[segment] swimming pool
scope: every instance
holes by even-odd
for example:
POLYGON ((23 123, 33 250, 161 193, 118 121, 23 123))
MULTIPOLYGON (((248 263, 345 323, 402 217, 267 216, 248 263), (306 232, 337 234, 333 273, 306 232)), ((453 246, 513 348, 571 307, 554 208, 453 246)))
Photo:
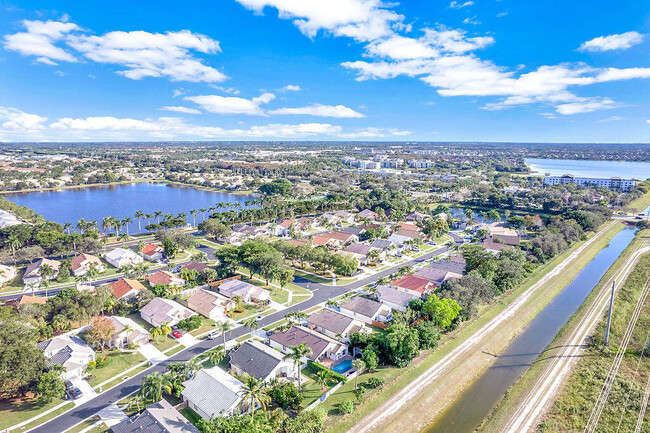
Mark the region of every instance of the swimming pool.
POLYGON ((336 373, 343 374, 352 368, 352 360, 345 360, 337 364, 332 367, 332 370, 336 372, 336 373))

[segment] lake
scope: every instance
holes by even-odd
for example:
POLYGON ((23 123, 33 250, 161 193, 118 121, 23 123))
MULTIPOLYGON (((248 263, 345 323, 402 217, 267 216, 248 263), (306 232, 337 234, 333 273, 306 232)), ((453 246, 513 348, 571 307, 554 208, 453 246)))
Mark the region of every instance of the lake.
MULTIPOLYGON (((160 211, 164 214, 171 213, 175 215, 181 212, 187 213, 189 223, 193 222, 189 211, 193 209, 208 208, 219 203, 232 203, 239 202, 245 208, 244 202, 256 198, 251 195, 239 195, 205 190, 162 183, 135 183, 131 184, 110 185, 54 191, 7 194, 6 198, 20 205, 29 207, 49 220, 60 223, 71 222, 74 226, 82 217, 86 220, 96 220, 101 228, 101 221, 104 217, 111 216, 121 219, 128 216, 135 221, 129 225, 129 233, 138 233, 138 222, 133 217, 136 211, 152 214, 156 211, 160 211)), ((197 217, 197 223, 203 219, 200 213, 197 217)), ((142 220, 142 227, 148 224, 147 220, 142 220)))
POLYGON ((572 174, 578 177, 588 177, 607 178, 611 177, 632 178, 643 180, 650 178, 650 162, 624 161, 571 160, 561 159, 548 159, 526 158, 525 162, 533 171, 543 175, 546 173, 553 175, 562 175, 568 173, 572 174))

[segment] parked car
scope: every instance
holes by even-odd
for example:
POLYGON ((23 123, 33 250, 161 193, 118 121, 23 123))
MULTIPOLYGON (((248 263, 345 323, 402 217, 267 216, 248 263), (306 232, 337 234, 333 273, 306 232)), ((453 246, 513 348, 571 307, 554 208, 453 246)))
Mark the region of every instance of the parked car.
POLYGON ((72 399, 76 399, 74 400, 81 398, 83 395, 82 391, 78 388, 74 386, 72 386, 69 390, 68 388, 68 393, 72 399))
POLYGON ((68 390, 74 387, 73 383, 69 380, 65 382, 65 384, 66 390, 68 390))
POLYGON ((214 332, 210 332, 207 336, 207 339, 212 340, 216 339, 219 335, 219 333, 215 331, 212 331, 214 332))
POLYGON ((171 332, 171 336, 177 339, 178 339, 182 338, 183 334, 180 330, 175 330, 171 332))

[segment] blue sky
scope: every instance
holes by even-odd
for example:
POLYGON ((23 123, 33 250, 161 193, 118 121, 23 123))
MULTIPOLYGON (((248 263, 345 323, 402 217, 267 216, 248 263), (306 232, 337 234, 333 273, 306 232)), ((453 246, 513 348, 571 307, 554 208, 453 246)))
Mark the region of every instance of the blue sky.
POLYGON ((596 1, 528 2, 505 0, 382 2, 378 0, 220 0, 184 2, 156 1, 81 2, 77 1, 5 1, 0 1, 0 141, 222 140, 305 140, 650 142, 650 6, 646 0, 620 2, 596 1))

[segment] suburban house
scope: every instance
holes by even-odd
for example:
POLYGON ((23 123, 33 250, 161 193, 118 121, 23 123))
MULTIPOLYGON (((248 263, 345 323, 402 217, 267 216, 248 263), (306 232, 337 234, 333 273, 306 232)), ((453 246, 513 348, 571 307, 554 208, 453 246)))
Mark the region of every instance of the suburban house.
POLYGON ((140 253, 143 258, 149 261, 156 262, 162 260, 164 257, 164 248, 160 245, 155 244, 151 243, 147 243, 141 250, 140 248, 140 253))
POLYGON ((332 231, 330 232, 325 232, 315 236, 312 240, 312 244, 315 246, 321 245, 325 245, 329 247, 333 247, 337 248, 350 243, 359 241, 358 236, 338 231, 332 231))
POLYGON ((493 223, 486 226, 485 227, 490 235, 493 239, 499 241, 504 244, 511 245, 519 245, 521 240, 520 236, 516 230, 506 227, 504 222, 498 222, 497 223, 493 223))
POLYGON ((320 226, 321 225, 319 219, 310 217, 300 217, 295 220, 301 225, 303 231, 311 228, 315 228, 320 226))
POLYGON ((11 306, 19 309, 21 305, 30 304, 46 304, 48 298, 42 297, 35 297, 27 295, 23 295, 18 298, 7 301, 3 304, 6 306, 11 306))
POLYGON ((302 224, 295 220, 285 219, 278 225, 278 229, 279 233, 278 236, 284 236, 288 235, 291 231, 299 232, 303 230, 302 224))
POLYGON ((451 256, 443 260, 437 262, 433 262, 429 267, 435 269, 443 270, 448 272, 462 276, 465 270, 465 260, 460 254, 455 256, 451 256))
POLYGON ((392 318, 392 313, 390 308, 379 302, 358 296, 340 306, 340 312, 345 315, 358 319, 367 324, 373 324, 373 322, 389 322, 392 318))
POLYGON ((355 217, 353 213, 343 210, 338 210, 334 215, 335 218, 340 222, 350 223, 354 223, 355 221, 355 217))
POLYGON ((391 243, 396 245, 399 248, 403 248, 404 244, 408 241, 409 241, 414 238, 409 236, 401 235, 400 235, 396 233, 392 233, 387 239, 387 241, 391 243))
POLYGON ((418 232, 420 231, 420 229, 417 225, 408 223, 399 223, 401 224, 397 224, 398 231, 399 230, 404 230, 418 232))
POLYGON ((48 360, 47 363, 48 367, 56 364, 65 367, 62 376, 65 380, 82 376, 84 370, 88 365, 89 362, 95 360, 95 352, 79 337, 67 335, 61 335, 38 343, 37 347, 43 351, 45 356, 48 360))
POLYGON ((240 296, 244 302, 251 302, 251 300, 260 301, 265 301, 270 300, 270 292, 261 288, 237 279, 232 279, 225 281, 218 286, 219 293, 231 299, 240 296))
POLYGON ((49 265, 53 271, 52 275, 47 277, 48 280, 54 279, 58 275, 60 264, 60 262, 56 260, 51 260, 46 258, 42 258, 31 264, 27 267, 23 275, 22 279, 25 286, 34 286, 40 284, 42 281, 40 270, 42 265, 49 265))
POLYGON ((380 239, 376 239, 370 243, 371 247, 376 249, 387 254, 394 255, 397 251, 397 244, 388 240, 380 239))
POLYGON ((192 424, 166 400, 162 399, 157 403, 151 404, 141 413, 125 419, 114 425, 109 429, 113 433, 199 433, 199 430, 192 424))
POLYGON ((408 274, 390 282, 391 286, 410 294, 421 297, 425 297, 439 286, 427 279, 408 274))
POLYGON ((191 379, 183 383, 184 388, 181 393, 183 401, 187 402, 188 407, 192 409, 199 414, 202 418, 207 420, 218 417, 227 417, 241 413, 245 409, 242 400, 241 391, 244 384, 223 370, 218 365, 211 368, 199 370, 191 379))
POLYGON ((378 214, 368 209, 364 209, 357 215, 358 219, 369 219, 373 221, 377 221, 379 218, 378 214))
POLYGON ((445 270, 432 267, 426 267, 419 270, 413 274, 413 276, 426 279, 432 282, 438 287, 442 286, 443 283, 452 281, 462 277, 462 273, 457 273, 445 270))
POLYGON ((285 355, 277 350, 263 343, 256 340, 250 340, 245 342, 238 348, 230 353, 230 367, 233 372, 240 375, 245 373, 259 380, 268 381, 277 377, 292 378, 296 375, 297 370, 293 361, 289 360, 285 360, 285 355))
POLYGON ((185 280, 177 276, 173 273, 168 271, 159 270, 145 278, 149 281, 151 287, 160 284, 167 286, 182 286, 185 284, 185 280))
POLYGON ((191 270, 195 270, 200 273, 204 270, 209 268, 209 266, 204 263, 203 263, 196 261, 191 261, 181 266, 180 270, 186 269, 191 270))
POLYGON ((301 326, 293 326, 285 331, 276 332, 269 336, 269 343, 272 347, 282 351, 286 354, 292 353, 291 346, 298 346, 303 343, 311 349, 311 354, 301 361, 306 365, 307 359, 320 362, 325 358, 335 361, 342 358, 348 354, 348 349, 347 345, 325 335, 301 326))
POLYGON ((513 248, 513 246, 499 241, 498 243, 495 239, 491 238, 487 238, 482 241, 479 245, 484 247, 488 251, 494 254, 498 253, 504 249, 513 248))
POLYGON ((72 274, 75 276, 80 276, 86 274, 91 267, 94 267, 97 271, 101 273, 105 272, 105 267, 101 260, 97 257, 89 254, 82 253, 72 259, 71 266, 72 274))
POLYGON ((122 349, 130 343, 140 346, 146 344, 151 340, 151 334, 135 321, 127 317, 111 316, 110 319, 115 329, 115 332, 108 344, 109 347, 115 347, 119 349, 122 349))
POLYGON ((260 228, 247 224, 237 225, 233 227, 233 231, 244 235, 245 239, 252 239, 264 234, 265 234, 264 230, 260 228))
POLYGON ((174 301, 157 297, 152 300, 140 310, 140 315, 143 320, 155 327, 160 326, 164 321, 170 326, 174 326, 181 320, 189 317, 195 314, 194 312, 174 301))
POLYGON ((140 291, 146 289, 138 280, 132 279, 120 278, 119 280, 106 284, 110 286, 114 294, 117 299, 129 299, 137 296, 140 291))
POLYGON ((12 266, 0 264, 0 285, 13 281, 17 275, 17 271, 15 266, 12 266))
POLYGON ((228 234, 229 235, 219 237, 218 240, 220 241, 228 244, 239 245, 247 239, 247 238, 246 234, 237 231, 233 231, 228 234))
POLYGON ((412 299, 418 298, 418 296, 388 286, 380 285, 377 288, 377 295, 380 302, 390 308, 404 312, 412 299))
POLYGON ((143 258, 138 255, 133 251, 129 249, 119 248, 115 248, 115 249, 105 254, 104 257, 105 260, 112 265, 117 268, 121 268, 127 265, 130 265, 134 266, 138 264, 143 262, 143 258))
POLYGON ((405 218, 408 221, 424 221, 429 216, 420 212, 414 211, 409 213, 408 213, 405 218))
POLYGON ((187 307, 208 318, 216 321, 224 319, 226 316, 226 312, 235 306, 235 303, 230 299, 224 296, 214 292, 202 289, 200 289, 187 299, 187 307))
POLYGON ((371 245, 364 244, 360 243, 352 243, 343 250, 344 252, 349 254, 358 259, 360 264, 364 265, 372 261, 368 261, 368 253, 373 250, 377 250, 378 255, 376 260, 381 262, 385 259, 386 253, 382 250, 376 248, 371 245))
POLYGON ((362 322, 328 308, 326 308, 321 311, 310 314, 307 319, 308 327, 317 331, 325 335, 338 340, 348 340, 350 335, 355 332, 362 332, 367 330, 362 322))
POLYGON ((393 236, 401 236, 406 237, 411 239, 422 238, 423 236, 421 232, 414 230, 410 230, 402 228, 399 229, 399 230, 394 233, 393 232, 393 236))

